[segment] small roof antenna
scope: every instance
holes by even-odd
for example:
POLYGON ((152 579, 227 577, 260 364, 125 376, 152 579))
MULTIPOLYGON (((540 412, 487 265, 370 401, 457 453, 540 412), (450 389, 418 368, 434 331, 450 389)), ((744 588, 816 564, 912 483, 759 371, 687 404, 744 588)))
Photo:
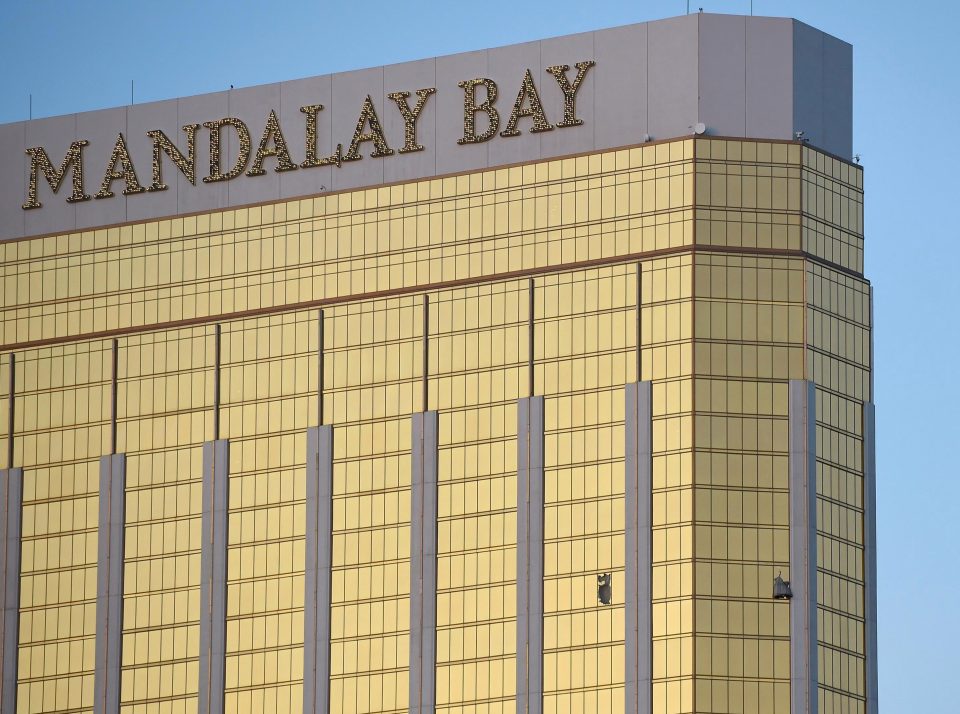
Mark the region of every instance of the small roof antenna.
POLYGON ((33 120, 32 119, 32 94, 33 93, 29 94, 29 119, 33 120))
POLYGON ((855 162, 858 164, 862 163, 861 162, 861 155, 858 153, 854 155, 855 162))

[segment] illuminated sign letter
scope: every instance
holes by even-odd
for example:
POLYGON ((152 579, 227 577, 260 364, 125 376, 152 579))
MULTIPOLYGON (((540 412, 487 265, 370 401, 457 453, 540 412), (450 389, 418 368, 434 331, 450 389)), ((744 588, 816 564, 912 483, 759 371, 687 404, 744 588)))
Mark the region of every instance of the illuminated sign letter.
POLYGON ((41 172, 54 193, 58 191, 68 168, 73 167, 72 180, 73 192, 66 200, 71 203, 89 200, 91 196, 84 194, 83 183, 83 171, 82 148, 90 143, 86 139, 72 142, 69 149, 58 170, 54 168, 44 148, 40 147, 27 148, 25 153, 31 157, 31 169, 29 181, 27 201, 21 206, 25 210, 39 208, 43 205, 38 199, 38 176, 41 172))
POLYGON ((595 61, 583 61, 575 64, 578 73, 571 86, 566 76, 566 72, 570 69, 568 65, 558 65, 549 67, 545 70, 554 76, 564 95, 564 119, 555 126, 560 127, 566 127, 582 125, 584 121, 575 117, 575 98, 580 86, 590 67, 595 65, 595 61))
POLYGON ((264 159, 269 156, 277 156, 276 172, 290 171, 298 168, 296 164, 291 160, 285 139, 282 133, 275 111, 271 110, 251 169, 247 172, 248 176, 264 175, 263 164, 264 159), (268 144, 272 140, 274 148, 268 148, 268 144))
POLYGON ((300 107, 300 111, 306 115, 305 139, 306 149, 306 159, 299 165, 303 168, 319 167, 333 164, 340 168, 343 159, 342 144, 338 144, 335 152, 327 157, 319 158, 317 154, 317 115, 323 108, 322 104, 308 105, 300 107))
POLYGON ((521 133, 516 128, 521 117, 530 116, 533 120, 533 127, 530 129, 531 133, 549 131, 554 128, 548 121, 544 112, 531 72, 527 69, 519 92, 505 130, 499 134, 503 137, 517 136, 521 133), (528 108, 524 108, 525 103, 529 104, 528 108))
POLYGON ((358 149, 363 142, 373 141, 375 150, 369 155, 373 158, 388 156, 394 153, 389 147, 381 127, 371 96, 367 95, 364 101, 354 134, 347 152, 343 157, 343 161, 353 161, 362 159, 358 149), (364 128, 369 123, 370 132, 364 133, 364 128))
POLYGON ((464 136, 456 142, 461 145, 484 142, 492 138, 496 133, 499 126, 499 113, 493 106, 498 94, 497 86, 494 81, 486 78, 478 78, 459 82, 458 86, 464 89, 464 136), (489 122, 487 130, 481 134, 476 134, 476 114, 481 111, 487 113, 489 122), (486 100, 478 105, 476 101, 476 89, 477 85, 483 85, 486 91, 486 100))
POLYGON ((152 130, 147 132, 147 136, 153 140, 152 183, 147 191, 160 191, 165 190, 169 187, 162 181, 162 152, 166 154, 189 181, 192 185, 196 185, 195 158, 195 139, 199 124, 183 126, 183 130, 187 136, 187 154, 186 158, 167 136, 161 130, 152 130))
POLYGON ((110 190, 112 183, 116 180, 124 180, 125 186, 122 194, 126 196, 144 192, 146 189, 140 185, 122 133, 119 133, 113 150, 109 159, 100 189, 95 196, 96 200, 113 197, 114 193, 110 190), (120 169, 116 170, 119 161, 120 169))
POLYGON ((241 174, 245 169, 251 153, 251 140, 249 129, 241 120, 234 117, 229 117, 218 120, 204 123, 203 126, 210 129, 210 175, 203 178, 203 182, 208 183, 230 180, 241 174), (226 173, 221 173, 220 157, 221 131, 223 126, 232 126, 237 133, 239 140, 239 152, 234 166, 226 173))
POLYGON ((412 111, 407 102, 410 93, 405 91, 391 93, 386 96, 395 102, 404 120, 405 126, 405 140, 404 147, 400 149, 398 153, 405 153, 423 151, 424 147, 416 142, 416 122, 429 96, 437 91, 434 87, 416 90, 418 100, 412 111))

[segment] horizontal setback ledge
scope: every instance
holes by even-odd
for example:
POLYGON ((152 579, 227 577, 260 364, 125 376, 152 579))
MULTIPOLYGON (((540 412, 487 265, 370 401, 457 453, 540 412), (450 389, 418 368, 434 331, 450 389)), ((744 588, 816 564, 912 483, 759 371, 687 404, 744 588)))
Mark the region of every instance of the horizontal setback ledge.
POLYGON ((521 279, 527 277, 568 272, 593 268, 635 263, 641 261, 677 255, 704 253, 737 255, 770 258, 802 258, 855 278, 864 279, 864 275, 801 250, 767 249, 704 245, 688 245, 677 247, 543 267, 393 289, 293 303, 146 325, 0 345, 0 352, 11 352, 54 345, 98 340, 210 324, 358 302, 521 279))
MULTIPOLYGON (((715 140, 775 144, 799 145, 815 151, 827 157, 858 168, 863 166, 808 142, 788 139, 743 137, 706 134, 702 135, 683 135, 601 149, 595 149, 574 153, 434 175, 413 179, 407 179, 300 195, 195 211, 171 214, 133 221, 127 221, 74 229, 35 234, 5 239, 0 239, 0 244, 13 243, 55 237, 73 233, 86 233, 148 222, 155 222, 201 216, 216 212, 240 210, 328 197, 365 190, 388 188, 420 182, 439 180, 546 163, 619 152, 693 140, 694 146, 692 158, 670 163, 697 162, 696 143, 701 140, 715 140)), ((815 170, 801 162, 795 168, 815 170)), ((699 159, 708 162, 719 161, 715 159, 699 159)))

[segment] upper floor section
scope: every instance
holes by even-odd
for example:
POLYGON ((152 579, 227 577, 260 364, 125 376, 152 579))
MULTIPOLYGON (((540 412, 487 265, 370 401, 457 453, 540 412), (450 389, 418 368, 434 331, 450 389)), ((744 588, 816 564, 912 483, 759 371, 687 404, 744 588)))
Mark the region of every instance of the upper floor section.
POLYGON ((74 341, 341 304, 695 252, 746 253, 768 257, 806 257, 857 278, 863 272, 862 168, 796 142, 700 138, 648 143, 643 146, 314 197, 21 240, 0 243, 0 352, 70 340, 74 341))
POLYGON ((852 46, 793 19, 697 14, 474 52, 177 99, 0 125, 0 239, 65 234, 91 229, 229 209, 597 152, 697 134, 790 141, 798 137, 846 161, 852 156, 852 46))

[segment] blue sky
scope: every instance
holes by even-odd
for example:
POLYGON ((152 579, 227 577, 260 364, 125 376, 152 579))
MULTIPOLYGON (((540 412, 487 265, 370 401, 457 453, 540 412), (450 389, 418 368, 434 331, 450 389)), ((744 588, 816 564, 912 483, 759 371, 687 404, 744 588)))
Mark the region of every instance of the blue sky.
MULTIPOLYGON (((957 317, 960 222, 945 210, 957 199, 957 126, 960 4, 937 0, 921 3, 820 0, 755 0, 755 14, 796 17, 855 45, 855 148, 866 166, 866 273, 875 286, 879 489, 881 700, 884 713, 957 711, 953 682, 960 665, 960 617, 951 596, 960 589, 960 561, 953 539, 960 512, 960 468, 950 457, 960 441, 956 412, 960 391, 950 360, 960 349, 960 321, 957 317)), ((0 5, 0 123, 26 119, 31 92, 34 118, 129 103, 131 79, 137 102, 175 97, 488 47, 684 13, 686 0, 610 0, 530 2, 503 0, 461 3, 408 0, 401 2, 168 1, 4 0, 0 5)), ((692 0, 709 12, 750 13, 750 0, 692 0)))

